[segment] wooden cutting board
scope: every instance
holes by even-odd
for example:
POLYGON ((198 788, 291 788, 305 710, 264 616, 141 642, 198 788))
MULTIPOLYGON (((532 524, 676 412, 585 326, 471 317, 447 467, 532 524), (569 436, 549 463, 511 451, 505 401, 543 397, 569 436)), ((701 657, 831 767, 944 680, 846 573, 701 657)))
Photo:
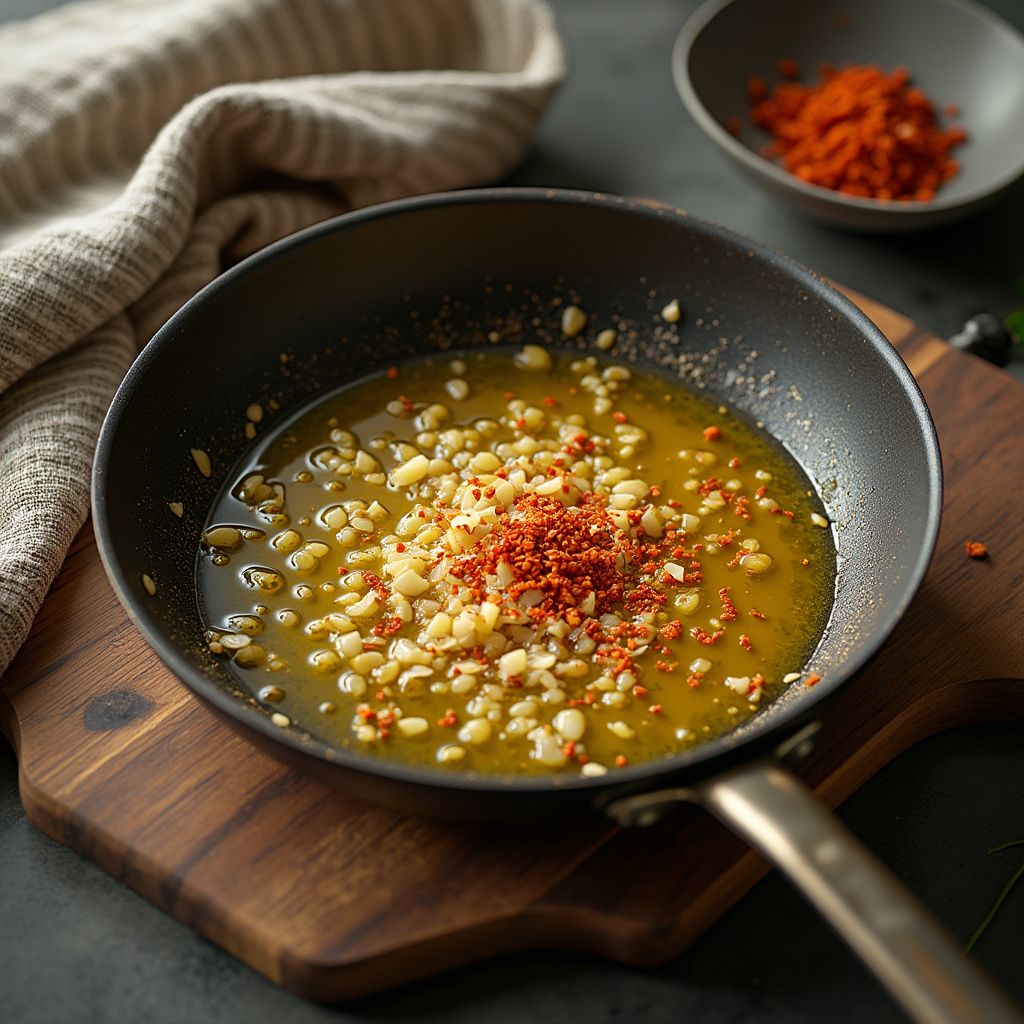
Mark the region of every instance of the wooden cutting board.
MULTIPOLYGON (((678 954, 761 877, 768 866, 702 812, 690 807, 656 828, 627 834, 601 821, 529 830, 444 824, 411 818, 355 801, 282 767, 227 729, 169 674, 132 626, 108 585, 88 526, 81 532, 20 656, 0 683, 0 724, 18 750, 23 806, 34 823, 273 980, 316 1000, 345 998, 393 985, 498 952, 535 946, 575 948, 638 964, 658 964, 678 954)), ((1024 477, 1024 388, 977 358, 959 353, 884 306, 853 296, 896 345, 920 382, 937 421, 948 481, 939 547, 923 589, 881 654, 835 705, 803 772, 825 802, 836 806, 897 753, 936 731, 963 723, 1024 718, 1024 617, 1012 605, 1024 582, 1024 524, 1019 490, 1024 477), (988 562, 968 560, 964 541, 983 540, 992 552, 988 562)))

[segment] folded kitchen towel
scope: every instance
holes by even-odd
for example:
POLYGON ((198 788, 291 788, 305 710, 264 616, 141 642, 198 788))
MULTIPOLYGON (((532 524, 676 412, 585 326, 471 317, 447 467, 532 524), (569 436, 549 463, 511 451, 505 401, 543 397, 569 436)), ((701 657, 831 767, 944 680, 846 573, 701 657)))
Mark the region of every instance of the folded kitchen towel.
POLYGON ((171 313, 228 265, 286 234, 355 207, 406 195, 485 183, 501 177, 522 158, 541 114, 566 70, 554 20, 542 0, 130 0, 85 0, 0 29, 0 672, 10 663, 87 512, 91 459, 101 420, 117 385, 137 352, 171 313))

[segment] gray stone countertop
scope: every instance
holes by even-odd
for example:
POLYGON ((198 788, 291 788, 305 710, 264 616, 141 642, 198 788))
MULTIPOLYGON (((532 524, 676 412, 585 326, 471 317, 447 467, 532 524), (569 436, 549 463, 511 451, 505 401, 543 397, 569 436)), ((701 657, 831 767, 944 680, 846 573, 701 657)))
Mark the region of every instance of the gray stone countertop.
MULTIPOLYGON (((31 827, 17 796, 17 763, 9 747, 0 740, 0 1021, 31 1023, 337 1021, 545 1022, 569 1019, 599 1024, 621 1021, 806 1024, 901 1021, 902 1015, 821 921, 775 873, 768 877, 684 954, 661 969, 646 971, 555 950, 504 957, 344 1007, 318 1007, 283 992, 31 827)), ((1019 187, 995 207, 966 223, 915 236, 875 237, 841 233, 793 218, 737 175, 702 136, 676 99, 668 63, 672 40, 695 0, 555 0, 570 52, 573 73, 545 124, 534 153, 512 178, 515 183, 586 188, 663 199, 744 232, 948 335, 967 316, 984 308, 1003 315, 1024 302, 1017 284, 1024 274, 1024 188, 1019 187)), ((996 845, 1024 837, 1024 724, 1004 724, 955 730, 924 742, 886 767, 842 808, 841 816, 960 938, 970 934, 1024 856, 1024 850, 987 854, 996 845)), ((1024 1000, 1024 884, 1011 895, 975 953, 1016 998, 1024 1000)), ((5 0, 0 17, 23 17, 53 5, 53 0, 5 0)), ((994 0, 989 4, 1024 29, 1024 5, 1017 0, 994 0)), ((1011 372, 1024 381, 1024 359, 1018 354, 1011 372)))

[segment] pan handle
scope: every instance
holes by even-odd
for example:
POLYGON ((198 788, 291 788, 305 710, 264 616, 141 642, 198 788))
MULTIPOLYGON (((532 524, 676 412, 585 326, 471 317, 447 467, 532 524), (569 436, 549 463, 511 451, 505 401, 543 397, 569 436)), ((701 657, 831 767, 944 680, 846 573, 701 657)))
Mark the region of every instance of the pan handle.
POLYGON ((1021 1024, 1024 1018, 992 981, 962 952, 935 919, 859 841, 820 802, 798 777, 775 760, 756 760, 738 766, 684 789, 622 798, 606 808, 621 824, 647 824, 661 817, 666 804, 683 799, 699 803, 785 873, 869 967, 914 1020, 927 1024, 1021 1024))

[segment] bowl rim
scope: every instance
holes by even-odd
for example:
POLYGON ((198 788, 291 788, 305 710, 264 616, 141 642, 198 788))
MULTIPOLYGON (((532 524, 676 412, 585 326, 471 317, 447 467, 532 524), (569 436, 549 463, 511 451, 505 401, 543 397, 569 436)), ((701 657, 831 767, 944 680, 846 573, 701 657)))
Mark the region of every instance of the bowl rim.
POLYGON ((181 306, 157 332, 135 360, 115 394, 101 429, 93 465, 91 504, 97 545, 108 580, 134 626, 180 683, 234 721, 261 734, 263 738, 321 762, 393 782, 480 794, 538 794, 588 790, 596 795, 614 789, 646 787, 679 773, 706 774, 717 764, 765 749, 757 744, 781 742, 803 724, 877 653, 918 593, 937 543, 943 499, 943 474, 939 444, 932 417, 916 379, 888 339, 866 314, 822 277, 786 255, 723 226, 661 202, 578 190, 503 186, 428 194, 385 202, 325 220, 283 238, 254 253, 214 279, 181 306), (922 544, 913 565, 906 571, 904 593, 857 646, 838 671, 826 676, 806 698, 778 710, 768 723, 740 736, 730 732, 685 751, 623 767, 605 776, 461 774, 362 755, 307 732, 277 727, 269 718, 201 672, 164 630, 161 620, 130 584, 139 573, 120 558, 108 510, 108 469, 122 412, 132 401, 152 362, 187 328, 189 320, 251 270, 264 267, 323 237, 374 221, 438 207, 520 202, 593 206, 691 225, 699 233, 747 251, 812 293, 852 324, 883 360, 906 394, 921 430, 929 489, 922 544))
MULTIPOLYGON (((943 198, 941 191, 934 200, 883 200, 853 196, 803 181, 771 160, 761 156, 726 130, 705 106, 690 76, 689 59, 695 43, 701 33, 720 13, 741 0, 706 0, 684 23, 674 43, 671 59, 673 79, 684 106, 704 133, 729 155, 757 174, 766 175, 775 183, 812 199, 852 210, 875 214, 925 218, 938 212, 956 210, 996 197, 1016 182, 1024 173, 1024 146, 1017 164, 995 180, 958 197, 943 198)), ((932 0, 990 23, 1003 34, 1017 43, 1024 64, 1024 36, 1004 18, 975 0, 932 0)))

